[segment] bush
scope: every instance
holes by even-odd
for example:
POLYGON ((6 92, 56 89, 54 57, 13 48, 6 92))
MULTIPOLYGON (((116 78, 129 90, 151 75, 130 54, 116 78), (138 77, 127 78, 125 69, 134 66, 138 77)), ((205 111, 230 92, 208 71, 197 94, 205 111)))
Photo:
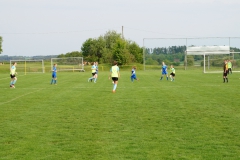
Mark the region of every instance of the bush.
POLYGON ((179 66, 180 64, 180 62, 173 62, 172 64, 175 66, 179 66))

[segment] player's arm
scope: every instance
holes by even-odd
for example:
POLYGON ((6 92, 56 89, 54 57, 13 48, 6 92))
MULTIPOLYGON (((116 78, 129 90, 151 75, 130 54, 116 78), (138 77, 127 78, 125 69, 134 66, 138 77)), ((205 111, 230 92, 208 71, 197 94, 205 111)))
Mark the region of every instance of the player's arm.
POLYGON ((120 78, 120 74, 119 67, 117 68, 118 78, 120 78))

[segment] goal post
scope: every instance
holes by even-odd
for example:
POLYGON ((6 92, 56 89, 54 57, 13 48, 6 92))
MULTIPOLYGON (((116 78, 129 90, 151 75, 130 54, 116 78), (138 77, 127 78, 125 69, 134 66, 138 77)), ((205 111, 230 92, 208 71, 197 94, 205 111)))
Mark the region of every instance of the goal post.
POLYGON ((77 71, 82 72, 86 71, 84 69, 83 57, 67 57, 63 58, 51 58, 51 70, 54 64, 57 64, 58 71, 72 72, 77 71))
POLYGON ((24 73, 26 75, 28 73, 45 73, 44 60, 10 60, 10 69, 12 65, 15 61, 17 64, 17 72, 20 73, 24 73))

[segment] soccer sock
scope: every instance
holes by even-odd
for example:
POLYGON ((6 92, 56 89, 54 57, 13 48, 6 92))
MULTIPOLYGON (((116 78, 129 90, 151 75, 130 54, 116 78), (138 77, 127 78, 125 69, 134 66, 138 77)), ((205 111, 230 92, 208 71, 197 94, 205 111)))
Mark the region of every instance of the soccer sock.
POLYGON ((51 81, 51 85, 54 81, 54 80, 53 78, 51 81))
POLYGON ((166 77, 167 79, 168 81, 168 77, 166 77))
POLYGON ((161 76, 160 80, 162 80, 163 76, 161 76))
POLYGON ((131 76, 131 80, 133 83, 133 78, 131 76))
POLYGON ((226 78, 227 83, 228 82, 228 78, 226 78))
POLYGON ((13 81, 11 81, 10 84, 11 86, 13 83, 13 81))
POLYGON ((17 80, 15 80, 11 83, 14 85, 15 84, 17 80))
POLYGON ((223 82, 225 82, 225 78, 223 78, 223 82))
POLYGON ((114 84, 113 87, 114 92, 115 91, 117 87, 117 84, 114 84))
POLYGON ((97 80, 97 78, 95 78, 94 81, 95 83, 97 80))
POLYGON ((54 84, 58 83, 57 82, 57 80, 54 80, 54 84))

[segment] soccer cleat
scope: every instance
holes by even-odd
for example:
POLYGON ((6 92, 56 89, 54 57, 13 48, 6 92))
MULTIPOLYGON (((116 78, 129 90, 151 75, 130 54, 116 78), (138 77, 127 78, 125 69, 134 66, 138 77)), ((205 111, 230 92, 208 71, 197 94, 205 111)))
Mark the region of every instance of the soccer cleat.
POLYGON ((10 88, 15 88, 15 86, 14 85, 10 85, 10 88))

